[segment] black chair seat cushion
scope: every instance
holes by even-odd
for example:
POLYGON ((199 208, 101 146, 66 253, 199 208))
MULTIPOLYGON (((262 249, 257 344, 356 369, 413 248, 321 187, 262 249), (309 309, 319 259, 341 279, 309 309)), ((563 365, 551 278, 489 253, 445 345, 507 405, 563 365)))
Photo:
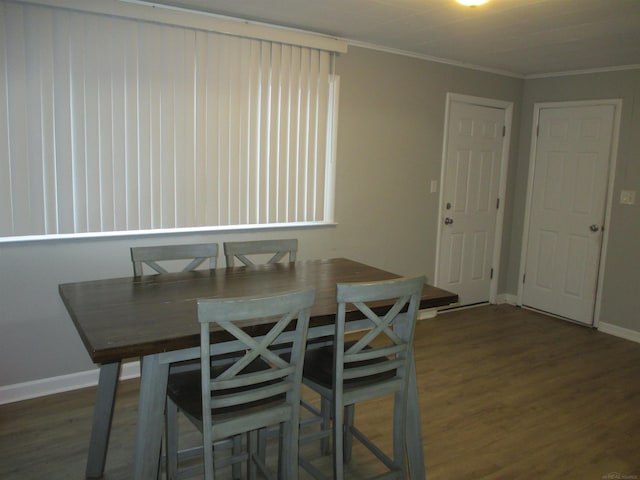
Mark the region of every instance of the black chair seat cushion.
MULTIPOLYGON (((334 345, 328 345, 319 348, 306 350, 303 374, 304 377, 326 388, 332 388, 334 375, 333 370, 334 345)), ((344 380, 344 385, 349 386, 358 386, 387 380, 394 377, 396 373, 394 369, 365 377, 344 380)), ((385 358, 377 358, 358 362, 345 363, 345 369, 386 362, 385 358)), ((345 350, 356 343, 355 342, 345 342, 345 350)))
MULTIPOLYGON (((202 393, 200 369, 183 372, 168 375, 167 393, 171 398, 185 413, 198 420, 202 420, 202 393)), ((212 416, 218 418, 236 414, 241 411, 244 415, 250 410, 255 409, 259 410, 286 400, 286 395, 283 394, 240 405, 212 409, 212 416)), ((270 369, 269 365, 261 359, 256 359, 245 368, 242 373, 250 373, 270 369)), ((212 379, 219 375, 232 364, 228 363, 221 365, 217 365, 211 368, 212 379)), ((228 389, 224 393, 229 394, 255 388, 255 386, 228 389)), ((276 383, 280 380, 265 382, 265 385, 276 383)))

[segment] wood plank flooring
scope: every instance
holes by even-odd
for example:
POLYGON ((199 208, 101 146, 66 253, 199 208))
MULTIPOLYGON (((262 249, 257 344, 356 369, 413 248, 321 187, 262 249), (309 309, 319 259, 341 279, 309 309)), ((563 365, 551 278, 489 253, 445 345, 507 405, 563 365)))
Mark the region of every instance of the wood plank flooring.
MULTIPOLYGON (((416 332, 416 355, 427 475, 430 480, 521 479, 592 479, 615 478, 640 479, 640 344, 628 341, 523 309, 502 305, 447 312, 419 323, 416 332)), ((81 479, 84 475, 95 388, 81 390, 0 406, 0 478, 4 480, 81 479)), ((122 480, 130 478, 138 392, 138 380, 129 380, 120 385, 105 474, 105 480, 122 480)), ((386 402, 374 402, 358 408, 357 423, 386 449, 390 446, 388 408, 386 402)), ((373 475, 380 470, 361 449, 356 449, 347 478, 358 479, 373 475)), ((329 466, 323 458, 319 464, 329 466)))

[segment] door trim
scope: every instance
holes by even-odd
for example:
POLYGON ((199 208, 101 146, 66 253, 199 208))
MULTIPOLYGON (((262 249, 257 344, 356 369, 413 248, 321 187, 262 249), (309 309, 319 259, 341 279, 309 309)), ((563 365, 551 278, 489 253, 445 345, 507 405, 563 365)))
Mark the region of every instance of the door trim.
POLYGON ((608 242, 616 169, 622 105, 622 99, 604 99, 600 100, 572 101, 535 103, 534 107, 531 136, 526 201, 524 213, 524 222, 522 236, 522 244, 518 282, 517 305, 523 306, 523 279, 525 272, 526 260, 528 249, 528 236, 530 221, 533 184, 535 169, 535 161, 537 146, 537 137, 536 133, 541 110, 547 108, 563 108, 597 106, 613 106, 615 110, 614 115, 606 197, 605 202, 605 209, 604 228, 599 261, 593 319, 591 326, 595 327, 599 326, 602 295, 602 286, 604 278, 606 255, 608 246, 608 242))
POLYGON ((503 147, 500 162, 500 176, 498 193, 500 204, 497 213, 492 260, 492 266, 494 274, 490 284, 489 303, 497 303, 498 287, 500 272, 500 260, 502 245, 502 234, 503 230, 508 163, 510 147, 510 140, 512 129, 513 102, 453 93, 449 91, 446 96, 442 157, 440 167, 440 186, 437 222, 436 250, 434 276, 436 286, 439 279, 438 263, 439 264, 443 218, 444 185, 445 177, 445 164, 447 156, 448 128, 451 105, 453 101, 504 110, 505 133, 503 140, 503 147))

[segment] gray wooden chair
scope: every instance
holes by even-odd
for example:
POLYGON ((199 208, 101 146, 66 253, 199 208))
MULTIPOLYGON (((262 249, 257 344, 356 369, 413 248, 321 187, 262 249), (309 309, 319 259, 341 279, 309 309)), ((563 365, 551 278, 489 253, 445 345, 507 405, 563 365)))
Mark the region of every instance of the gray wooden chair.
MULTIPOLYGON (((202 244, 186 244, 131 247, 130 252, 133 266, 134 276, 143 276, 146 265, 153 273, 165 274, 171 271, 190 271, 194 270, 207 261, 209 269, 216 269, 218 250, 218 243, 204 243, 202 244)), ((171 372, 199 372, 199 362, 194 360, 171 363, 171 372)), ((236 439, 234 443, 230 442, 229 448, 234 448, 237 452, 240 439, 236 439)), ((182 456, 186 458, 192 457, 193 451, 182 456)), ((167 456, 167 465, 171 462, 167 456)), ((174 463, 171 463, 175 471, 174 463)), ((177 412, 173 412, 177 417, 177 412)))
MULTIPOLYGON (((337 284, 337 297, 338 307, 333 344, 308 350, 305 359, 303 383, 320 395, 324 405, 321 412, 315 412, 323 416, 323 434, 333 437, 333 476, 328 477, 339 480, 343 479, 343 463, 350 461, 353 436, 369 449, 389 470, 387 475, 375 478, 407 478, 405 440, 406 414, 409 376, 413 359, 412 345, 420 298, 425 280, 424 276, 366 283, 337 284), (383 452, 354 425, 355 403, 383 396, 394 393, 393 422, 393 459, 383 452), (345 323, 348 303, 355 306, 359 315, 363 315, 363 329, 353 333, 345 342, 345 323), (382 312, 375 308, 375 301, 395 299, 393 307, 382 312), (333 428, 329 423, 333 418, 333 428)), ((300 464, 315 478, 328 478, 308 460, 300 457, 300 464)), ((316 433, 311 437, 316 439, 320 436, 316 433)))
POLYGON ((203 244, 192 244, 172 245, 131 247, 131 256, 135 276, 143 275, 144 265, 146 265, 152 269, 157 273, 168 273, 168 270, 159 264, 160 261, 191 260, 186 266, 182 267, 182 271, 190 271, 195 269, 208 260, 208 265, 210 269, 215 269, 217 260, 218 251, 218 247, 217 243, 205 243, 203 244))
POLYGON ((276 263, 288 256, 289 262, 296 262, 298 243, 297 239, 279 239, 277 240, 268 240, 229 242, 224 242, 224 250, 227 268, 235 266, 235 259, 237 259, 243 264, 247 266, 254 265, 254 262, 248 256, 261 256, 267 261, 259 263, 276 263))
MULTIPOLYGON (((241 454, 225 458, 224 464, 246 461, 248 478, 255 478, 257 471, 269 478, 271 473, 264 463, 265 453, 258 450, 258 432, 276 424, 281 427, 278 478, 296 479, 298 467, 298 431, 303 364, 309 320, 309 312, 315 297, 315 288, 261 297, 243 297, 232 299, 198 299, 198 317, 201 327, 201 371, 171 374, 168 381, 166 414, 167 436, 167 478, 177 478, 177 414, 178 408, 202 433, 204 445, 214 445, 204 449, 205 479, 214 479, 214 452, 219 442, 247 433, 246 447, 241 454), (210 344, 210 327, 224 330, 236 340, 221 344, 210 344), (262 335, 253 337, 241 327, 248 322, 254 323, 268 317, 274 324, 263 324, 262 335), (269 347, 290 348, 291 355, 284 358, 269 347), (219 354, 225 354, 228 358, 220 360, 219 354), (295 323, 295 329, 287 328, 295 323)), ((216 454, 216 467, 222 466, 216 454)))

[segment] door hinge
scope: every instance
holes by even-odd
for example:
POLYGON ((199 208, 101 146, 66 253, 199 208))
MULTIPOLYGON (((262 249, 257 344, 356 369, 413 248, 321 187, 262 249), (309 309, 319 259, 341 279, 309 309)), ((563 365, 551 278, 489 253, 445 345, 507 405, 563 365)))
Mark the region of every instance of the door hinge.
POLYGON ((500 200, 501 199, 497 198, 496 207, 496 209, 499 209, 500 205, 500 200))
POLYGON ((502 136, 505 137, 506 135, 506 125, 503 125, 503 127, 502 136))
POLYGON ((494 270, 492 267, 490 270, 490 279, 493 279, 494 270))
POLYGON ((523 281, 522 279, 523 284, 525 283, 526 279, 526 272, 523 276, 523 281))
POLYGON ((539 135, 539 124, 537 124, 536 131, 536 137, 540 136, 539 135))

